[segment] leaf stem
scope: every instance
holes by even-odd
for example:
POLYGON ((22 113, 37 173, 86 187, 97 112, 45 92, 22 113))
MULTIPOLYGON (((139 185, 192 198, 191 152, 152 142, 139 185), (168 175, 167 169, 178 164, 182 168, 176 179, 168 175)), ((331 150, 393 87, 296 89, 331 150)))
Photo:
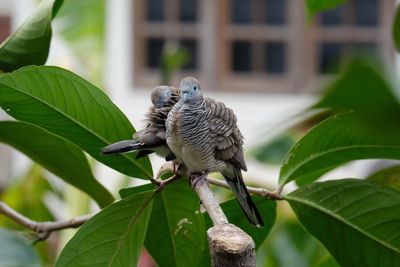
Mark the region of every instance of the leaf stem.
POLYGON ((13 209, 4 202, 0 200, 0 213, 17 223, 30 229, 38 234, 36 241, 40 241, 44 240, 48 238, 52 232, 61 230, 69 228, 77 228, 79 227, 93 216, 92 214, 89 214, 73 218, 68 220, 51 222, 49 221, 41 222, 35 221, 19 213, 13 209))
MULTIPOLYGON (((251 193, 259 195, 269 199, 276 200, 281 200, 285 199, 281 196, 282 187, 279 187, 278 190, 272 192, 267 190, 267 189, 260 187, 256 187, 246 186, 248 191, 251 193)), ((217 186, 229 189, 229 188, 228 184, 224 181, 217 179, 208 177, 207 180, 209 183, 217 186)))

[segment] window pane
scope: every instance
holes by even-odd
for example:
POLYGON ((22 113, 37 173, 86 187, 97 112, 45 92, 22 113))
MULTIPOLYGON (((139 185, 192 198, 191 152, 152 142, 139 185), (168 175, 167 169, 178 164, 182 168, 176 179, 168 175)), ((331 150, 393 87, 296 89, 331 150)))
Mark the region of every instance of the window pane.
POLYGON ((160 60, 164 44, 164 40, 160 38, 149 38, 147 41, 147 67, 152 68, 158 68, 160 63, 160 60))
POLYGON ((5 16, 0 16, 0 43, 6 39, 9 36, 11 27, 10 22, 10 18, 5 16))
POLYGON ((356 0, 355 20, 355 24, 361 26, 376 26, 378 23, 378 19, 379 5, 378 0, 356 0))
POLYGON ((147 4, 146 8, 147 14, 147 19, 150 21, 163 21, 164 19, 164 15, 165 5, 164 0, 147 0, 145 1, 147 4))
POLYGON ((251 0, 231 0, 231 21, 236 24, 247 24, 251 22, 251 0))
POLYGON ((280 42, 270 42, 265 44, 265 67, 267 72, 270 73, 277 74, 281 74, 285 72, 286 68, 286 48, 284 43, 280 42))
POLYGON ((343 24, 345 9, 349 7, 346 5, 342 5, 334 9, 332 9, 322 13, 321 16, 321 21, 322 25, 329 26, 335 26, 343 24))
POLYGON ((377 43, 371 42, 356 42, 351 45, 352 54, 357 56, 358 55, 373 58, 375 59, 379 57, 378 47, 377 43))
POLYGON ((266 22, 267 24, 276 25, 281 25, 285 24, 286 20, 285 16, 286 14, 286 0, 266 0, 266 22))
POLYGON ((325 42, 327 43, 322 43, 320 47, 319 66, 319 72, 323 74, 328 74, 337 73, 339 68, 341 54, 342 54, 343 45, 340 43, 335 43, 325 42))
POLYGON ((197 6, 198 1, 196 0, 180 0, 180 12, 179 17, 180 15, 180 21, 187 22, 196 22, 197 20, 197 16, 198 4, 197 6))
POLYGON ((183 69, 188 70, 193 70, 197 68, 197 60, 198 56, 197 51, 197 41, 193 39, 183 39, 185 40, 181 40, 180 43, 181 47, 187 49, 190 55, 189 61, 183 67, 183 69))
POLYGON ((232 70, 235 71, 250 71, 251 67, 251 46, 250 42, 244 41, 234 41, 232 44, 232 70))

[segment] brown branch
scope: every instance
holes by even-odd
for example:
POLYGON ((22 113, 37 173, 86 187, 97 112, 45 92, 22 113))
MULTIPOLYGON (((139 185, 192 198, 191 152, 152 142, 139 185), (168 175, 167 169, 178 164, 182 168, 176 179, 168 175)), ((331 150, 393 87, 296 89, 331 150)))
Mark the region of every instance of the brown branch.
POLYGON ((69 228, 77 228, 79 227, 93 216, 89 214, 81 216, 64 221, 60 221, 50 222, 51 221, 42 222, 34 221, 17 212, 5 203, 0 200, 0 213, 17 223, 30 229, 38 234, 38 240, 43 240, 47 239, 52 232, 61 230, 69 228))
MULTIPOLYGON (((267 190, 267 189, 259 187, 256 187, 246 186, 248 191, 251 193, 253 193, 264 197, 267 198, 275 200, 283 200, 283 198, 280 194, 282 189, 281 190, 281 186, 277 191, 272 192, 267 190)), ((217 186, 225 188, 230 189, 227 183, 226 182, 221 180, 208 177, 207 179, 209 183, 217 186)))
POLYGON ((249 235, 239 228, 234 225, 229 223, 226 217, 209 187, 207 179, 199 179, 201 180, 191 181, 194 189, 198 195, 203 206, 209 215, 214 225, 214 226, 208 229, 207 234, 209 246, 211 262, 211 266, 216 267, 256 267, 255 244, 249 235))
POLYGON ((210 189, 208 185, 207 180, 203 179, 194 184, 194 189, 198 195, 205 210, 206 210, 210 217, 214 225, 229 223, 226 217, 214 196, 213 192, 210 189))

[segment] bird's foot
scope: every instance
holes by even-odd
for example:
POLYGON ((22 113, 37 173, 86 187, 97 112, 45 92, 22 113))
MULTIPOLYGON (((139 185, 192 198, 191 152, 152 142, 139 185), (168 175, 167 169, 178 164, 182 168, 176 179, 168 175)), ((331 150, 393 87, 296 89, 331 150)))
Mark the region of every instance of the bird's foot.
POLYGON ((193 190, 195 189, 198 183, 203 181, 207 181, 207 177, 209 173, 209 172, 207 169, 205 172, 201 173, 190 173, 188 179, 189 177, 189 183, 193 190))

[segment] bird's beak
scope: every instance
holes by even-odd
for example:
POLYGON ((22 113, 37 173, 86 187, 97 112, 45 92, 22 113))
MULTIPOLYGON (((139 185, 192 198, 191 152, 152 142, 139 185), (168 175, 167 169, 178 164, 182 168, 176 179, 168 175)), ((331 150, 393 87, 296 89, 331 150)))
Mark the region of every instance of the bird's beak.
POLYGON ((189 96, 189 92, 185 92, 187 91, 183 92, 182 91, 181 97, 184 103, 188 98, 189 96))

